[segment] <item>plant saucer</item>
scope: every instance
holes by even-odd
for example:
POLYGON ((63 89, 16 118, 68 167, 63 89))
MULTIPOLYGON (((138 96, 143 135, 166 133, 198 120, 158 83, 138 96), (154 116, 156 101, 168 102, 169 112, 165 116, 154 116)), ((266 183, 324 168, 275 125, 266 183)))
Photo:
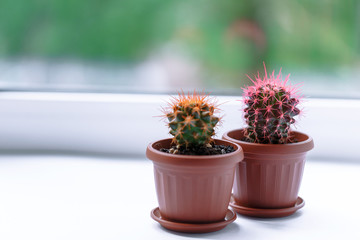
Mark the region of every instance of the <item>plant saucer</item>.
POLYGON ((156 221, 160 223, 160 225, 167 229, 174 231, 180 232, 191 233, 205 233, 212 232, 220 230, 224 228, 229 224, 233 222, 237 217, 235 212, 230 209, 228 209, 225 217, 223 221, 207 223, 188 223, 172 221, 161 217, 161 213, 158 207, 151 211, 151 217, 156 221))
POLYGON ((242 215, 253 217, 266 218, 278 218, 287 216, 291 215, 301 208, 305 205, 305 201, 300 197, 298 197, 296 202, 294 206, 286 208, 267 209, 263 208, 254 208, 243 206, 240 205, 236 203, 234 198, 232 195, 229 205, 238 213, 242 215))

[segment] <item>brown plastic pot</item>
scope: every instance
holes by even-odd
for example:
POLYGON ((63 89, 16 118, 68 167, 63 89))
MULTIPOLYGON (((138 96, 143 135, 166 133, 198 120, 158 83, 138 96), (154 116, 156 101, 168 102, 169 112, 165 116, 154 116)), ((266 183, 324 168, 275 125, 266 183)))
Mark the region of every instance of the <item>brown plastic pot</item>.
POLYGON ((243 129, 226 132, 222 138, 238 144, 243 148, 244 154, 244 160, 237 165, 233 190, 233 194, 236 204, 247 207, 256 208, 284 208, 293 207, 297 200, 305 163, 305 154, 314 147, 313 139, 304 133, 293 131, 299 142, 288 144, 265 144, 251 143, 239 140, 243 138, 243 129))
POLYGON ((243 159, 243 152, 240 146, 225 140, 215 140, 215 144, 220 145, 230 145, 234 147, 235 151, 231 153, 206 156, 199 156, 170 154, 159 151, 162 148, 170 148, 171 138, 158 141, 150 144, 147 148, 146 154, 149 159, 153 161, 154 167, 154 173, 156 189, 160 212, 162 217, 173 221, 191 223, 205 223, 223 221, 226 216, 231 195, 231 191, 234 179, 235 166, 243 159))

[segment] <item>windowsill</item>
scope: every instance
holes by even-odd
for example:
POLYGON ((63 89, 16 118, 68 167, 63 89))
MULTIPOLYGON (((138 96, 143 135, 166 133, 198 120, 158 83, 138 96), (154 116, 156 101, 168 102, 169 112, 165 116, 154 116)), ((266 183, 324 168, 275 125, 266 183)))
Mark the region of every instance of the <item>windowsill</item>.
POLYGON ((221 231, 205 234, 184 234, 167 231, 150 218, 150 210, 157 206, 153 175, 152 163, 148 160, 140 159, 130 159, 98 158, 75 156, 31 155, 33 156, 0 155, 0 191, 2 196, 0 200, 0 239, 35 239, 39 240, 56 239, 177 239, 190 238, 219 239, 360 239, 360 233, 358 229, 360 208, 359 204, 360 196, 357 185, 360 181, 360 164, 345 164, 321 162, 308 158, 299 195, 306 201, 305 207, 290 217, 278 219, 257 219, 239 216, 237 220, 221 231))

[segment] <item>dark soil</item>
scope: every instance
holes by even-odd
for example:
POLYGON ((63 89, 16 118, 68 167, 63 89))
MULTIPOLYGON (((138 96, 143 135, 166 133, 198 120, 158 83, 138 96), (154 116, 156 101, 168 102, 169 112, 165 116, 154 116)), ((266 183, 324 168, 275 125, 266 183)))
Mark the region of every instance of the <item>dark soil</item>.
POLYGON ((173 146, 169 149, 161 148, 160 151, 163 152, 174 154, 187 155, 213 155, 230 153, 235 151, 235 150, 232 146, 216 145, 211 145, 211 147, 206 146, 194 148, 185 148, 181 147, 173 146))

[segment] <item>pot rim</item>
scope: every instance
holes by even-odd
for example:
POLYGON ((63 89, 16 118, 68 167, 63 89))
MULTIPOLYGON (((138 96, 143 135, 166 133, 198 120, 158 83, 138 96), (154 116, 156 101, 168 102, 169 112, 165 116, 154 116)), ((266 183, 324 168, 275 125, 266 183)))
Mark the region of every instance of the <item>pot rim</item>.
POLYGON ((234 147, 236 151, 229 153, 224 154, 208 155, 187 155, 173 154, 162 152, 155 147, 156 144, 160 144, 162 142, 167 142, 172 141, 172 138, 167 138, 165 139, 161 139, 153 142, 148 145, 146 152, 146 156, 151 160, 155 162, 169 163, 174 164, 179 164, 179 165, 188 163, 192 163, 196 164, 197 163, 201 164, 207 162, 205 163, 213 164, 216 162, 222 162, 226 163, 233 162, 239 162, 243 160, 244 155, 242 147, 238 144, 224 139, 214 139, 216 144, 222 144, 227 143, 224 145, 230 145, 234 147))
POLYGON ((291 153, 292 154, 301 153, 309 151, 314 148, 314 143, 312 137, 304 133, 297 131, 292 131, 295 135, 305 139, 296 143, 280 144, 270 144, 252 143, 240 140, 229 136, 229 134, 242 134, 245 128, 240 129, 236 129, 228 131, 223 134, 223 139, 234 142, 240 145, 243 149, 245 153, 268 154, 281 154, 285 153, 287 154, 291 153))

